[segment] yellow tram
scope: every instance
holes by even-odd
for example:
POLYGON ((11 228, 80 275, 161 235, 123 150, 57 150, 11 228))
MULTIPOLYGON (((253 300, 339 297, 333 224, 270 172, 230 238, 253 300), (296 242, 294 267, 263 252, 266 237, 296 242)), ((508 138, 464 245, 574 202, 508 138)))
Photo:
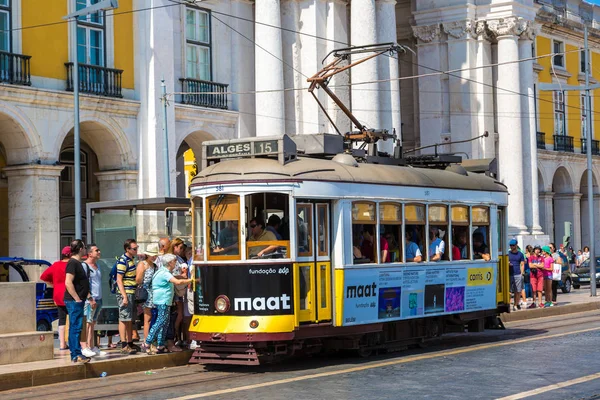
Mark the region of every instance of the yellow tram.
POLYGON ((452 331, 479 331, 509 306, 507 270, 502 255, 505 250, 507 188, 487 174, 470 172, 460 165, 449 165, 444 170, 359 162, 344 149, 341 135, 289 136, 205 142, 203 148, 203 167, 191 184, 192 222, 196 284, 190 338, 200 343, 190 362, 253 365, 302 352, 313 353, 325 350, 354 349, 365 356, 375 350, 400 348, 452 331))

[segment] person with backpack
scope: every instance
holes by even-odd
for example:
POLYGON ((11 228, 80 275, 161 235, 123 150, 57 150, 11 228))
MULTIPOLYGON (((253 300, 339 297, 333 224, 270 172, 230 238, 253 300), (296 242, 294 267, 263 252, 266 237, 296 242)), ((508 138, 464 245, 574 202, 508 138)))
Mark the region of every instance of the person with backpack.
MULTIPOLYGON (((136 278, 136 282, 138 285, 138 300, 143 301, 144 324, 143 328, 144 332, 144 339, 148 337, 149 331, 151 327, 153 318, 153 311, 155 307, 153 303, 152 279, 158 268, 155 262, 158 255, 158 246, 154 244, 149 244, 144 252, 145 259, 137 264, 136 278)), ((144 341, 141 346, 143 351, 147 351, 147 347, 144 341)))
POLYGON ((124 253, 119 259, 116 264, 116 283, 118 290, 116 290, 117 301, 119 308, 119 332, 122 346, 121 353, 130 355, 135 354, 141 349, 133 343, 133 324, 136 314, 136 303, 135 295, 137 286, 136 279, 136 274, 137 268, 134 259, 137 255, 138 249, 138 245, 135 239, 127 239, 124 243, 124 253))

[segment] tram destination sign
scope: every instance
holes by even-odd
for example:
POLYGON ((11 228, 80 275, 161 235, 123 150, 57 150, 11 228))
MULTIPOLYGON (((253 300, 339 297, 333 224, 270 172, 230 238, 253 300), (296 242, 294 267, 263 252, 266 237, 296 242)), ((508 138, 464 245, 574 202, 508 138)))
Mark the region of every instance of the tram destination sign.
POLYGON ((253 141, 224 144, 207 145, 207 157, 210 159, 216 159, 232 157, 239 157, 255 155, 277 155, 279 151, 278 140, 266 140, 262 141, 253 141))

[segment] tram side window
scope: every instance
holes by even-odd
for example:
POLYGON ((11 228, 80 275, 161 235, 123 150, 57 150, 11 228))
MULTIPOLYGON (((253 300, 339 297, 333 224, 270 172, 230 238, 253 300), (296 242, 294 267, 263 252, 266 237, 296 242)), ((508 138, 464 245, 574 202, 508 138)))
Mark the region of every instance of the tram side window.
POLYGON ((239 243, 240 239, 239 220, 240 213, 239 206, 239 197, 234 195, 227 195, 222 194, 207 198, 208 221, 207 221, 210 244, 208 258, 210 260, 239 260, 240 256, 239 243))
POLYGON ((405 241, 404 245, 406 262, 420 262, 426 260, 425 241, 425 227, 426 223, 425 216, 425 206, 421 204, 407 204, 405 207, 405 241))
POLYGON ((470 253, 470 241, 469 228, 470 212, 468 206, 452 206, 451 210, 452 226, 452 239, 453 243, 452 252, 452 260, 466 260, 471 258, 470 253))
POLYGON ((429 222, 429 246, 428 253, 429 261, 434 261, 449 260, 448 253, 446 246, 448 229, 448 210, 446 205, 430 205, 428 214, 429 222))
POLYGON ((491 254, 489 246, 490 242, 490 221, 489 208, 477 206, 478 207, 472 207, 472 218, 473 232, 472 236, 473 246, 473 259, 482 259, 488 262, 491 258, 491 254))
POLYGON ((376 215, 376 204, 369 202, 354 202, 352 205, 352 230, 353 254, 354 264, 375 263, 377 262, 375 239, 376 215))
POLYGON ((246 210, 245 214, 248 220, 246 224, 247 230, 247 258, 289 258, 289 199, 288 195, 276 193, 256 193, 245 196, 246 210))
POLYGON ((401 242, 402 236, 402 208, 400 204, 392 203, 381 203, 379 207, 380 217, 380 230, 381 240, 380 238, 381 258, 383 263, 397 262, 401 262, 402 258, 402 249, 403 247, 401 242))
POLYGON ((193 198, 193 214, 192 218, 193 232, 193 245, 194 249, 193 258, 194 261, 202 261, 204 258, 204 248, 205 244, 204 231, 203 200, 201 198, 193 198))

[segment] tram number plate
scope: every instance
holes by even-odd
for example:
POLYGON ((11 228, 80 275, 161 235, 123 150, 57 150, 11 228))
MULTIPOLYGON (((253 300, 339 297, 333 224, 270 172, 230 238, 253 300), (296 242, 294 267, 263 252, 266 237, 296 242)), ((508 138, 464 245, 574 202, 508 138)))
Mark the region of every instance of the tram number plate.
POLYGON ((265 141, 255 142, 254 145, 254 154, 258 155, 259 154, 276 154, 278 151, 278 141, 276 140, 271 140, 269 141, 265 141))

